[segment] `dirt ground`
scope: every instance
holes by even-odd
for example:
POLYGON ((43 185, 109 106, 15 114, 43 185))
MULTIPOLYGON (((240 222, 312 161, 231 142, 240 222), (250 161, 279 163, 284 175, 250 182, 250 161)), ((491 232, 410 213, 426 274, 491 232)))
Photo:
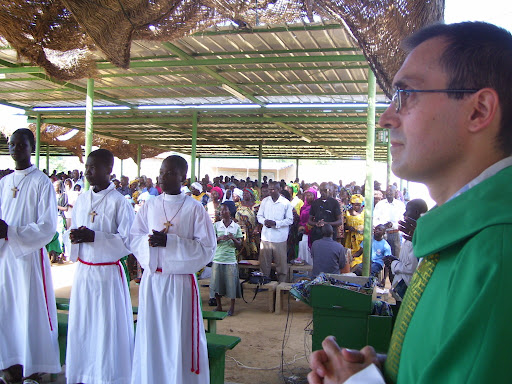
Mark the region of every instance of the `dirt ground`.
MULTIPOLYGON (((306 376, 309 371, 307 360, 311 351, 311 337, 308 330, 312 328, 312 308, 292 298, 288 300, 288 293, 285 294, 283 308, 280 315, 268 312, 267 292, 260 292, 254 301, 247 304, 241 299, 237 299, 234 316, 225 319, 217 323, 217 333, 240 336, 241 342, 232 350, 227 352, 226 359, 225 379, 226 383, 248 384, 298 384, 307 383, 306 376)), ((75 268, 74 264, 53 265, 52 270, 55 291, 57 297, 69 297, 75 268)), ((204 310, 209 310, 208 303, 208 288, 201 286, 200 291, 204 310)), ((133 305, 138 305, 138 286, 131 281, 130 288, 133 305)), ((247 290, 245 295, 248 302, 252 299, 253 291, 247 290)), ((228 309, 228 300, 223 300, 224 309, 228 309)))

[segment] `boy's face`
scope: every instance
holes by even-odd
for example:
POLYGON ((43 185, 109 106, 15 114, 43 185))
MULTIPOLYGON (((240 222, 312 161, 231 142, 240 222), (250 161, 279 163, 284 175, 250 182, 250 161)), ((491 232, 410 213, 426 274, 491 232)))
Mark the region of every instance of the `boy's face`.
POLYGON ((177 167, 175 163, 168 161, 164 161, 161 166, 160 171, 159 180, 159 184, 163 191, 169 194, 174 194, 179 193, 182 185, 186 178, 186 174, 181 168, 177 167))
POLYGON ((385 231, 384 226, 380 225, 379 225, 374 228, 374 238, 377 240, 381 240, 384 235, 385 231))
POLYGON ((33 149, 29 140, 24 134, 18 133, 14 133, 10 138, 8 143, 9 153, 15 162, 23 162, 30 161, 31 153, 33 149))
POLYGON ((96 156, 88 156, 85 166, 85 175, 90 185, 94 186, 105 183, 109 183, 110 178, 111 169, 103 160, 96 156))

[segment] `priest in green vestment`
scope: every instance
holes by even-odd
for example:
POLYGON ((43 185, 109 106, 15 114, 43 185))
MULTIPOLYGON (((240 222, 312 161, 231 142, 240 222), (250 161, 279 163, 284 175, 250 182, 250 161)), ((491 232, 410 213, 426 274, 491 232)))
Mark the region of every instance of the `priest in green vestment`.
POLYGON ((512 329, 511 325, 512 309, 509 298, 509 275, 512 270, 512 106, 512 35, 507 31, 484 22, 465 22, 451 25, 437 24, 421 29, 406 40, 402 46, 409 54, 392 81, 395 91, 390 105, 380 118, 379 125, 389 129, 393 172, 401 178, 426 184, 437 206, 418 220, 413 239, 414 256, 422 259, 406 293, 396 321, 387 356, 379 355, 368 345, 359 352, 341 348, 331 336, 325 339, 322 350, 312 353, 308 379, 311 384, 353 383, 498 383, 511 382, 508 370, 512 361, 512 329))

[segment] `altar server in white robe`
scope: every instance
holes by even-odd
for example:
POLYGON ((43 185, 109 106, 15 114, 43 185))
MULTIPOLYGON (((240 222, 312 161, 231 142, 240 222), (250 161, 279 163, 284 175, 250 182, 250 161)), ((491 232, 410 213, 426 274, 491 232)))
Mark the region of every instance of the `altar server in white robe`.
POLYGON ((115 190, 115 185, 109 181, 115 159, 110 151, 99 148, 88 156, 85 167, 85 175, 92 188, 80 195, 77 200, 73 212, 72 227, 65 235, 66 246, 69 250, 71 261, 78 261, 71 293, 68 329, 66 364, 67 384, 81 383, 92 384, 124 384, 130 382, 134 342, 134 328, 131 301, 126 276, 120 262, 121 258, 130 254, 129 233, 135 215, 132 207, 124 197, 115 190))
POLYGON ((212 260, 216 249, 216 239, 211 221, 202 204, 181 192, 180 187, 186 176, 188 164, 181 156, 169 156, 164 160, 160 169, 159 183, 163 191, 161 195, 146 202, 137 214, 131 230, 131 243, 133 252, 144 269, 139 292, 139 307, 132 377, 131 384, 205 384, 209 383, 209 375, 207 346, 200 304, 200 297, 195 273, 212 260))
POLYGON ((21 381, 23 377, 38 380, 38 373, 56 373, 60 372, 56 307, 49 259, 44 246, 51 241, 56 232, 56 202, 54 190, 49 178, 30 163, 31 153, 34 149, 34 136, 29 129, 19 129, 14 132, 9 140, 9 152, 15 162, 15 171, 0 180, 0 375, 0 381, 21 381))

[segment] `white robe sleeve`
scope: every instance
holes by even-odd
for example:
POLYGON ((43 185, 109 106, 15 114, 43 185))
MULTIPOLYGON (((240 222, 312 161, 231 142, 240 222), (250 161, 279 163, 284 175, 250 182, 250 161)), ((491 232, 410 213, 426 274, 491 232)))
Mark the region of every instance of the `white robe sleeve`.
POLYGON ((125 200, 121 200, 116 210, 116 217, 112 218, 117 224, 117 232, 113 233, 109 232, 96 230, 94 242, 81 244, 85 248, 92 247, 92 252, 96 263, 113 262, 117 261, 121 258, 130 254, 130 231, 134 218, 134 212, 129 202, 125 200))
POLYGON ((63 233, 63 241, 65 249, 66 249, 71 261, 76 262, 78 258, 79 254, 80 244, 75 244, 71 243, 70 236, 70 231, 77 228, 76 223, 78 210, 74 208, 72 214, 71 227, 63 233))
POLYGON ((141 209, 137 213, 130 231, 130 242, 132 250, 142 268, 155 272, 157 265, 157 258, 155 257, 151 258, 151 248, 148 241, 148 235, 150 234, 147 217, 148 205, 144 204, 141 209))
POLYGON ((193 239, 181 237, 175 234, 167 234, 166 257, 163 258, 162 265, 162 273, 177 274, 192 274, 197 272, 207 264, 212 261, 215 254, 217 242, 215 232, 208 213, 202 208, 198 206, 194 206, 194 214, 196 218, 193 227, 193 239))
POLYGON ((7 236, 8 240, 7 243, 11 250, 12 254, 18 257, 29 255, 42 248, 51 241, 56 232, 57 222, 57 208, 55 194, 52 184, 48 181, 48 183, 41 183, 41 190, 39 196, 40 201, 27 201, 26 204, 33 204, 37 205, 37 221, 21 226, 15 226, 9 225, 7 236))
POLYGON ((114 262, 131 253, 130 246, 130 231, 134 218, 134 212, 130 204, 125 200, 121 200, 115 207, 114 211, 115 217, 112 217, 112 221, 116 224, 109 228, 102 230, 92 228, 95 233, 95 237, 94 242, 88 243, 72 244, 69 236, 71 229, 77 229, 78 215, 82 206, 83 199, 79 199, 72 215, 72 225, 70 229, 63 234, 64 244, 69 253, 71 261, 77 261, 78 257, 84 258, 85 260, 96 263, 114 262), (91 258, 92 256, 94 260, 87 260, 91 258))

